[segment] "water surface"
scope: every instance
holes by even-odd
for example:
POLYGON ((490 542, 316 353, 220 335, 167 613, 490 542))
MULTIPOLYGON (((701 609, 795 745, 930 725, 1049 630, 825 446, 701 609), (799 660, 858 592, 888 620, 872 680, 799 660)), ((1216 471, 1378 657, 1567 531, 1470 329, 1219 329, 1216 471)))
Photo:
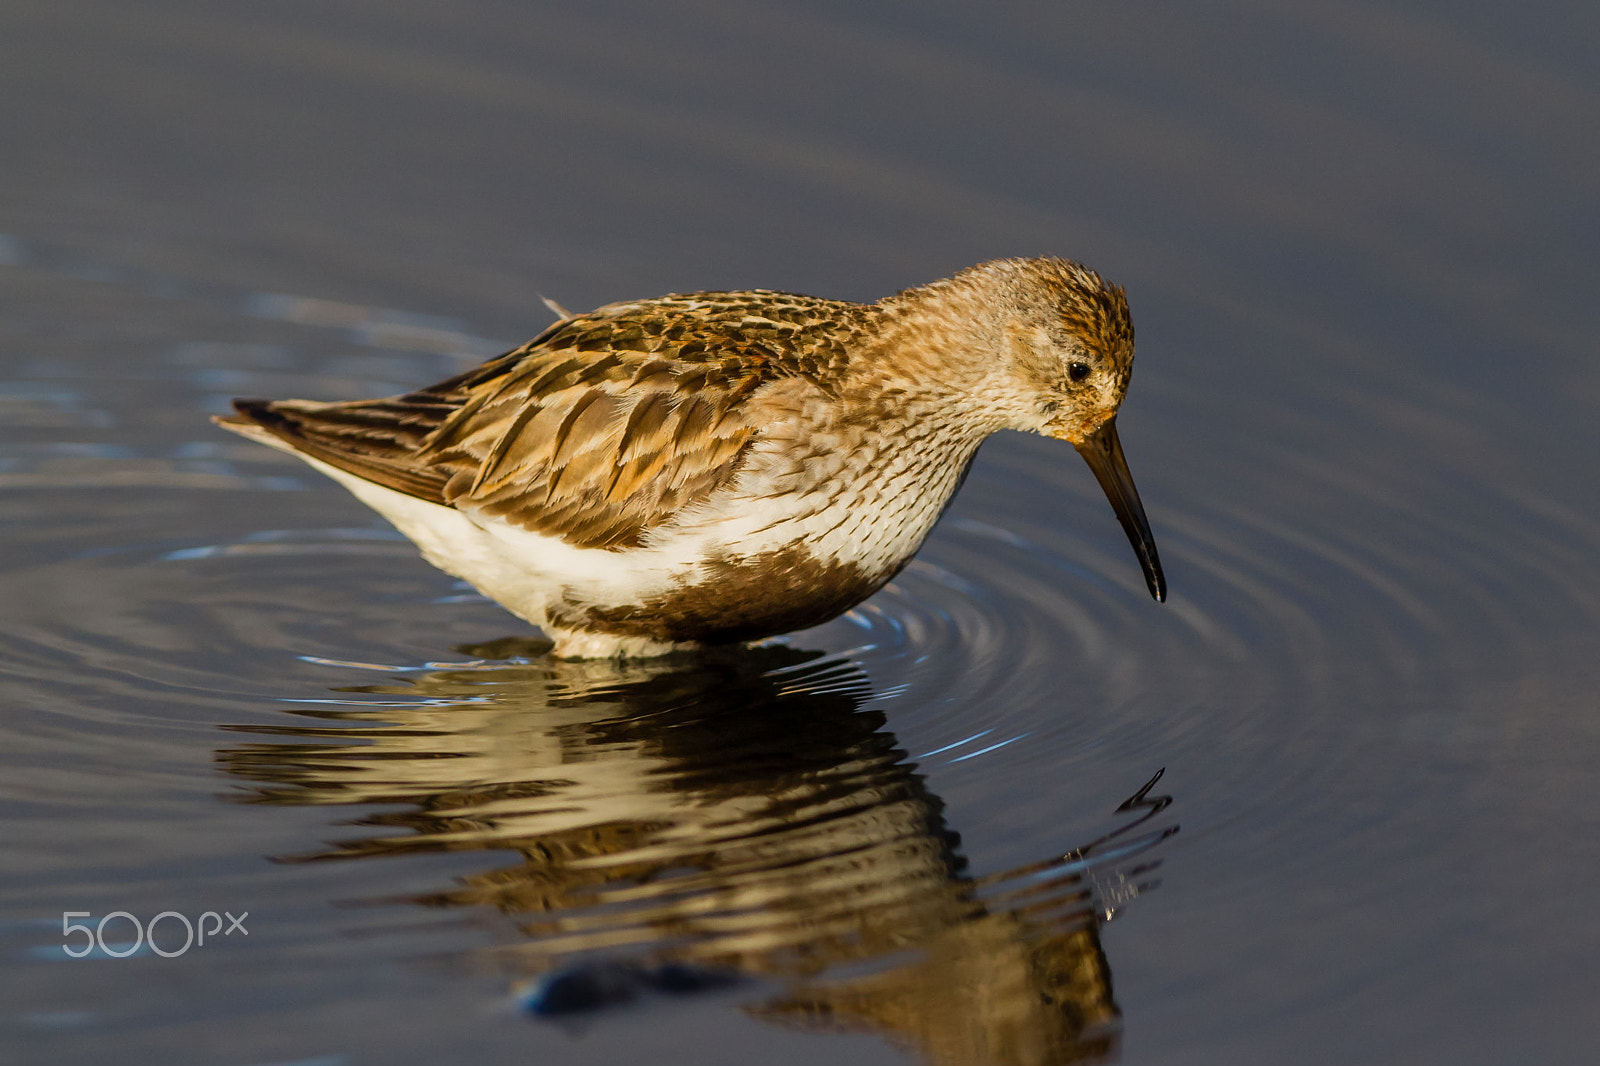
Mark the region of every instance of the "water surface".
POLYGON ((1 1041, 24 1062, 697 1062, 1569 1062, 1593 1053, 1600 817, 1590 786, 1600 753, 1600 511, 1595 244, 1600 112, 1595 15, 1546 5, 1510 17, 1492 5, 961 6, 676 6, 283 4, 260 10, 162 3, 11 6, 1 17, 0 370, 0 921, 1 1041), (1080 459, 1059 443, 1006 433, 987 444, 955 505, 912 567, 851 615, 751 652, 623 665, 552 663, 527 627, 424 563, 391 529, 310 469, 209 426, 231 395, 355 398, 427 384, 534 334, 548 321, 541 293, 574 308, 679 289, 762 286, 868 300, 998 254, 1076 256, 1129 287, 1141 353, 1120 428, 1167 567, 1171 602, 1152 605, 1120 530, 1080 459), (247 929, 182 953, 66 959, 61 915, 241 913, 247 929))

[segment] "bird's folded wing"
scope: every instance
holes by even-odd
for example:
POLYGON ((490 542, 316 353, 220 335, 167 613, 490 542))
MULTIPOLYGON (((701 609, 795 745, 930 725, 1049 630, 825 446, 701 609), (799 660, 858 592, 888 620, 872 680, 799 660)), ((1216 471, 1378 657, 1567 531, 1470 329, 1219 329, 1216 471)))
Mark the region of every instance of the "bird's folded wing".
POLYGON ((422 450, 432 464, 453 470, 443 492, 452 506, 501 517, 525 529, 556 535, 579 547, 626 547, 685 507, 702 500, 733 477, 756 430, 739 405, 766 377, 750 368, 726 372, 713 384, 707 368, 641 353, 609 351, 597 358, 556 350, 526 360, 491 389, 483 389, 440 426, 422 450))
POLYGON ((558 536, 577 547, 620 548, 638 543, 645 532, 706 497, 732 478, 757 430, 740 406, 761 385, 779 375, 770 359, 749 350, 683 353, 680 345, 640 343, 630 322, 585 316, 561 323, 525 347, 431 388, 394 398, 343 403, 236 401, 238 416, 220 421, 237 429, 263 430, 295 450, 378 484, 428 501, 503 519, 523 529, 558 536))

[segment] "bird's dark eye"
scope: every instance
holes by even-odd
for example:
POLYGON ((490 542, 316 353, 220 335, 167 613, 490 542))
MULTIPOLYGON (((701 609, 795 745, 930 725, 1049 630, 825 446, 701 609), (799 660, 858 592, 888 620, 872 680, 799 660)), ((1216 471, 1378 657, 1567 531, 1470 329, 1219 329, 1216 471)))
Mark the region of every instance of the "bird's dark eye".
POLYGON ((1069 365, 1068 370, 1070 379, 1074 382, 1082 382, 1089 374, 1091 369, 1089 365, 1081 362, 1074 362, 1069 365))

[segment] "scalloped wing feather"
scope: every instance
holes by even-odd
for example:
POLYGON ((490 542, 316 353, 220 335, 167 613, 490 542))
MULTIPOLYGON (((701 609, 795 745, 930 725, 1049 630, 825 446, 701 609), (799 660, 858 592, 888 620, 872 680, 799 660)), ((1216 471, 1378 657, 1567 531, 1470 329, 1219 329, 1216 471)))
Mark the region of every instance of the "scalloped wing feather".
MULTIPOLYGON (((622 547, 638 543, 643 534, 686 506, 703 499, 732 478, 756 428, 738 411, 739 387, 686 392, 672 374, 649 369, 643 357, 615 362, 598 381, 589 373, 570 375, 574 380, 537 393, 510 383, 468 418, 426 443, 423 453, 431 465, 455 469, 443 492, 451 506, 503 518, 521 528, 559 536, 580 547, 622 547)), ((739 384, 760 385, 760 375, 749 374, 739 384)), ((562 359, 558 351, 534 362, 562 359)))
POLYGON ((299 451, 387 487, 439 504, 501 518, 525 530, 559 536, 578 548, 623 548, 639 544, 646 533, 733 480, 759 428, 744 413, 745 402, 760 386, 783 377, 803 377, 828 393, 845 365, 844 341, 866 329, 864 306, 768 292, 695 294, 611 306, 557 323, 526 345, 455 378, 401 397, 345 403, 236 401, 240 416, 224 423, 254 423, 299 451))

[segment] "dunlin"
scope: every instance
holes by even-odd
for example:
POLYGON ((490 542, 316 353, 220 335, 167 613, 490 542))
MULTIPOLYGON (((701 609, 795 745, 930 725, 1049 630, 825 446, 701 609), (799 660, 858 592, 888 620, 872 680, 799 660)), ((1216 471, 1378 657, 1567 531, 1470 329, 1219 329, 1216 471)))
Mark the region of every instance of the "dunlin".
POLYGON ((427 559, 547 632, 559 657, 640 656, 691 646, 754 640, 827 621, 874 593, 910 561, 960 485, 981 442, 996 430, 1015 429, 1068 440, 1086 458, 1138 554, 1151 595, 1164 600, 1165 584, 1152 535, 1118 440, 1114 418, 1129 381, 1135 336, 1122 290, 1074 261, 1037 258, 992 261, 868 305, 768 291, 704 292, 609 305, 561 320, 524 346, 439 384, 397 397, 349 402, 236 400, 237 414, 216 421, 235 432, 297 455, 341 483, 415 541, 427 559))

